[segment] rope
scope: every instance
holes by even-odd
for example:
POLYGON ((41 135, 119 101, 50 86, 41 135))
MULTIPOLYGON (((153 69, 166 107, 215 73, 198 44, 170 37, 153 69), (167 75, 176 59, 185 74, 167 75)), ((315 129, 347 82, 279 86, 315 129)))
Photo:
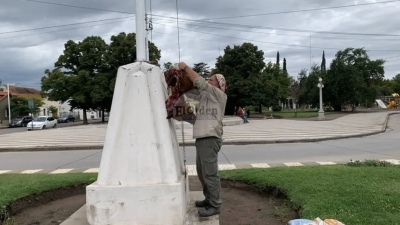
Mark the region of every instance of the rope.
MULTIPOLYGON (((187 176, 186 159, 185 139, 184 132, 184 125, 183 116, 182 114, 181 127, 182 143, 183 151, 184 163, 184 167, 185 179, 187 176)), ((176 13, 178 37, 178 52, 179 62, 181 61, 180 56, 180 41, 179 24, 179 17, 178 4, 178 0, 176 0, 176 13)))

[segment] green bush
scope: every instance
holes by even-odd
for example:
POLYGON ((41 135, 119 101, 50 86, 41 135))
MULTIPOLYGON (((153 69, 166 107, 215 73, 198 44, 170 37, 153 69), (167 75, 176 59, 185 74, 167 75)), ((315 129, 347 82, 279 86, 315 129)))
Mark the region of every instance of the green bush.
POLYGON ((277 105, 273 105, 275 106, 272 106, 272 110, 275 111, 282 111, 282 106, 277 105))
POLYGON ((363 166, 372 167, 386 167, 395 165, 391 163, 386 161, 374 160, 367 160, 363 161, 355 160, 357 161, 352 161, 346 164, 349 166, 359 167, 363 166))

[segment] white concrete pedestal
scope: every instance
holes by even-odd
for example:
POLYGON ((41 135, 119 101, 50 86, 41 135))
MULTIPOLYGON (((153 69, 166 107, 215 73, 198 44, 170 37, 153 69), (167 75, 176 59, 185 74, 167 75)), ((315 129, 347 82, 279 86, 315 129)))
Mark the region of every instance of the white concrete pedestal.
POLYGON ((88 214, 89 223, 98 225, 103 224, 161 224, 181 225, 186 216, 186 191, 185 178, 183 176, 177 183, 171 184, 162 184, 135 186, 102 186, 93 184, 87 188, 87 201, 86 210, 88 214), (163 223, 157 222, 158 221, 163 221, 163 223))
MULTIPOLYGON (((194 202, 197 200, 203 200, 204 198, 203 194, 200 190, 195 192, 190 192, 190 204, 189 204, 184 225, 219 225, 219 215, 217 215, 210 217, 203 218, 199 217, 197 212, 198 208, 194 206, 194 202)), ((86 218, 87 211, 86 210, 87 206, 85 205, 84 205, 77 211, 63 222, 61 225, 89 225, 86 218)))
POLYGON ((166 119, 167 115, 164 101, 168 98, 166 81, 159 67, 143 62, 137 62, 120 67, 118 71, 113 100, 97 181, 87 187, 86 196, 87 219, 90 225, 137 225, 141 224, 162 225, 184 225, 189 199, 188 185, 184 175, 184 168, 176 134, 174 121, 166 119))

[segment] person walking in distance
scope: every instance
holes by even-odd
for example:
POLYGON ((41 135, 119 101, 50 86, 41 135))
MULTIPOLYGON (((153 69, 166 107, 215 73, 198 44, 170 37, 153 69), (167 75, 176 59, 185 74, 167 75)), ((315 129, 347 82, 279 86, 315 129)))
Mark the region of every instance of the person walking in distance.
POLYGON ((196 168, 198 176, 203 188, 204 200, 195 202, 195 205, 200 208, 198 212, 201 217, 206 217, 215 215, 220 213, 222 203, 220 191, 221 189, 220 178, 218 172, 218 154, 222 146, 223 126, 222 120, 225 112, 227 97, 225 93, 226 87, 225 77, 221 74, 212 75, 208 81, 207 81, 183 62, 179 62, 179 69, 185 71, 196 88, 184 93, 186 96, 199 102, 199 107, 193 127, 193 138, 195 139, 196 155, 196 168))

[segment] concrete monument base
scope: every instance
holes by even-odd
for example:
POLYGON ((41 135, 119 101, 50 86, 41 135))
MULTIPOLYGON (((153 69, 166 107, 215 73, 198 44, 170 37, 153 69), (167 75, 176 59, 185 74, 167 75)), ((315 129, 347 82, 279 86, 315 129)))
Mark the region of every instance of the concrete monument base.
POLYGON ((86 190, 87 199, 86 204, 87 217, 90 224, 97 225, 105 225, 112 224, 119 225, 154 224, 159 224, 159 221, 163 221, 163 224, 182 224, 186 216, 186 183, 183 175, 180 180, 175 183, 167 183, 131 186, 106 186, 94 184, 89 185, 86 190), (135 218, 135 224, 132 223, 132 218, 135 218))
MULTIPOLYGON (((190 199, 190 203, 188 206, 187 213, 185 216, 185 220, 184 225, 219 225, 219 216, 215 216, 204 218, 199 217, 197 211, 199 210, 194 205, 195 200, 202 200, 204 199, 203 195, 201 191, 197 191, 195 192, 190 192, 189 195, 190 199)), ((89 225, 87 218, 87 205, 84 205, 77 211, 60 225, 89 225)), ((165 206, 161 210, 170 210, 169 206, 165 206)), ((135 214, 135 211, 130 212, 135 214)), ((166 225, 168 223, 162 223, 166 225)))

